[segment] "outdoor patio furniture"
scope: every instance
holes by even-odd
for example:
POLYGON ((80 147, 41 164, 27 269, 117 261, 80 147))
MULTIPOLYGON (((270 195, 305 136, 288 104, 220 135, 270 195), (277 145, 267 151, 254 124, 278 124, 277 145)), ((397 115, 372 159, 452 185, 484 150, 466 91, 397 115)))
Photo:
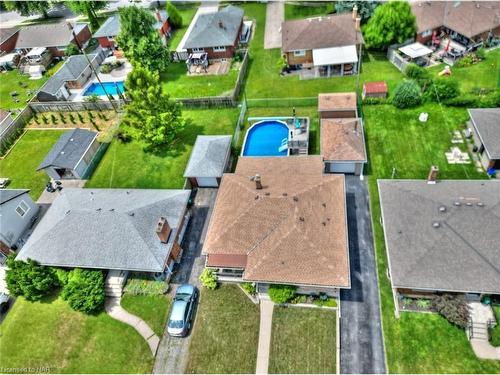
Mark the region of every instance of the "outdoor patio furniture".
POLYGON ((14 91, 9 94, 13 97, 14 97, 19 95, 20 94, 16 91, 14 91))
POLYGON ((0 178, 0 189, 3 189, 4 188, 9 184, 10 180, 9 178, 0 178))

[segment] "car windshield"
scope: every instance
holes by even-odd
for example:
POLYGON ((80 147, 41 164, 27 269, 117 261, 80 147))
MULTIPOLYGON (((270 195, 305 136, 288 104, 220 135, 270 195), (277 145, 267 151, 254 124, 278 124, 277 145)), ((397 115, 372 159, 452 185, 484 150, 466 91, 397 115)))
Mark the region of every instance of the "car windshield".
POLYGON ((169 320, 168 326, 171 328, 183 328, 183 324, 184 324, 182 320, 171 320, 170 322, 169 320))
POLYGON ((189 300, 191 296, 190 294, 180 293, 175 295, 175 300, 189 301, 189 300))

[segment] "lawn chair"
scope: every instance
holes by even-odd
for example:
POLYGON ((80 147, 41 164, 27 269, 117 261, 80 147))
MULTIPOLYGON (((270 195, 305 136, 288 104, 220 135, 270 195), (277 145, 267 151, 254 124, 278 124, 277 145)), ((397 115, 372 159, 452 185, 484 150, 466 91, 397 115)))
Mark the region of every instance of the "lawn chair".
POLYGON ((6 188, 10 181, 10 179, 8 178, 0 178, 0 189, 6 188))

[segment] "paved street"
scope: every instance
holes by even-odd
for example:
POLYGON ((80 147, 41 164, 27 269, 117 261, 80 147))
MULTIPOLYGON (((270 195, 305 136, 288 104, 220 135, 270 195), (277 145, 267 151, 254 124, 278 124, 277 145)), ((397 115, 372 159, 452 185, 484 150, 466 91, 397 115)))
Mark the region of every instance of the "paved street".
MULTIPOLYGON (((184 283, 189 283, 200 286, 198 278, 204 266, 204 257, 201 256, 201 251, 206 233, 210 217, 215 201, 217 189, 198 189, 191 212, 191 219, 184 237, 183 246, 184 251, 181 262, 178 268, 174 270, 174 274, 171 281, 172 295, 173 295, 177 286, 184 283)), ((158 373, 175 374, 184 373, 187 363, 188 352, 190 337, 182 338, 172 338, 165 332, 158 349, 153 372, 158 373)))
POLYGON ((351 276, 351 290, 341 290, 341 350, 340 359, 341 373, 386 373, 380 317, 378 286, 368 197, 367 184, 356 176, 346 176, 349 241, 351 276))

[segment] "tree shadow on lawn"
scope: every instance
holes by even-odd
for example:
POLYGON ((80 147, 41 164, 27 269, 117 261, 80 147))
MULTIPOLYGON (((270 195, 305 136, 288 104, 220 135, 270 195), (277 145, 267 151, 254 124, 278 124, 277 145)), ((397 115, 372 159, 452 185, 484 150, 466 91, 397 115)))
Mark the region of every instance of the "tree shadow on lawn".
POLYGON ((143 149, 145 153, 149 153, 155 156, 162 157, 177 157, 183 154, 186 150, 188 145, 194 145, 197 136, 204 134, 205 127, 195 124, 192 120, 188 118, 186 126, 178 135, 177 139, 170 145, 166 147, 165 146, 153 147, 144 147, 143 149))

